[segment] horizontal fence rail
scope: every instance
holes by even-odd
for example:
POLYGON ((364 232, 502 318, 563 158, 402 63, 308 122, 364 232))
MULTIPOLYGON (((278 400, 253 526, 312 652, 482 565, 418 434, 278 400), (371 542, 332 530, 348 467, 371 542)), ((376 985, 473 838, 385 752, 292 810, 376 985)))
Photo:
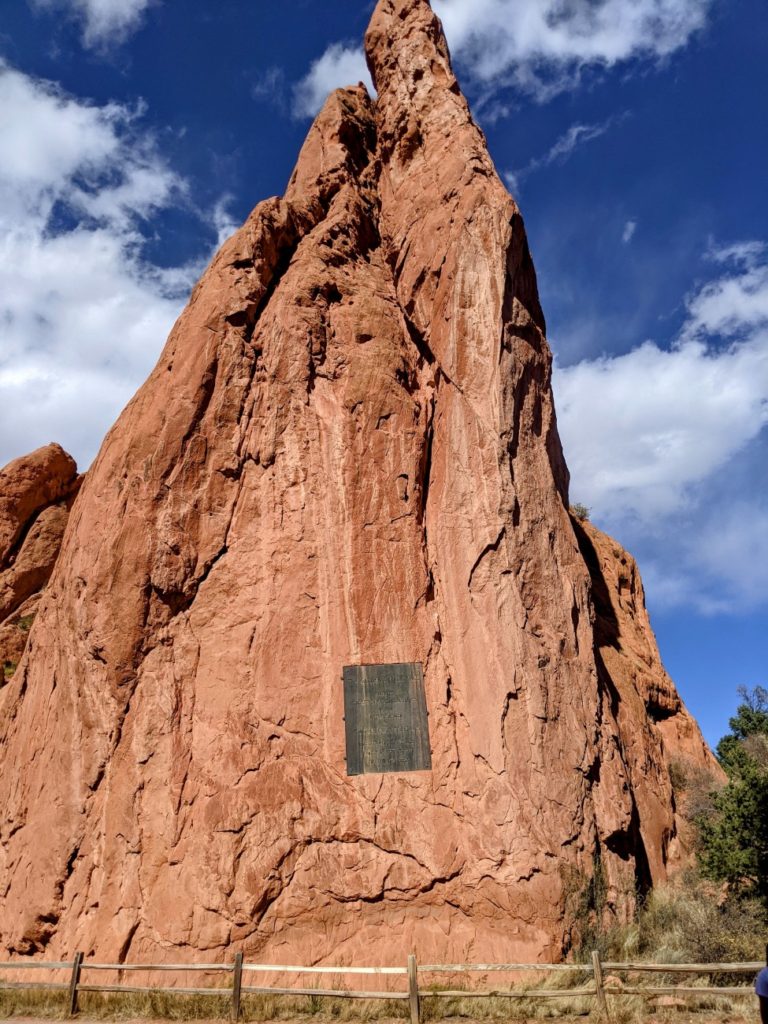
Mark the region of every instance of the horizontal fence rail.
POLYGON ((755 975, 764 965, 760 962, 683 964, 663 964, 638 961, 601 961, 598 952, 593 952, 590 962, 561 964, 418 964, 415 954, 409 955, 405 966, 283 965, 245 963, 241 953, 236 954, 233 963, 203 964, 137 964, 88 962, 79 951, 71 961, 22 961, 0 962, 0 974, 19 971, 65 971, 69 973, 68 981, 0 981, 0 990, 67 992, 70 1017, 78 1013, 78 997, 81 993, 193 995, 225 998, 229 1001, 231 1021, 239 1020, 242 996, 265 995, 409 1001, 411 1024, 420 1024, 420 1001, 425 998, 477 999, 494 997, 513 1000, 584 998, 594 1000, 601 1016, 610 1019, 608 998, 632 996, 650 999, 664 996, 709 998, 749 996, 752 992, 750 984, 734 986, 698 986, 687 984, 667 984, 643 986, 623 981, 616 974, 712 975, 729 974, 755 975), (470 972, 491 975, 501 972, 516 972, 582 975, 592 976, 590 983, 572 988, 425 988, 419 984, 420 975, 461 974, 470 972), (244 974, 271 974, 395 976, 407 980, 407 987, 390 990, 262 986, 244 984, 244 974), (222 975, 230 980, 226 987, 203 987, 120 984, 99 984, 82 981, 87 972, 118 972, 118 982, 124 972, 199 972, 222 975), (612 972, 607 980, 604 972, 612 972))
POLYGON ((283 988, 242 986, 242 992, 249 994, 271 994, 317 996, 336 996, 346 998, 381 999, 406 999, 410 996, 407 992, 387 991, 372 991, 337 989, 298 988, 283 988))
POLYGON ((335 974, 374 974, 407 975, 407 967, 343 966, 339 967, 331 966, 299 966, 248 964, 243 963, 243 971, 264 972, 335 974))
POLYGON ((453 964, 419 965, 418 971, 435 973, 442 972, 448 973, 461 972, 521 971, 562 972, 591 972, 593 968, 591 963, 578 964, 574 963, 564 964, 549 964, 540 963, 536 964, 453 964))
POLYGON ((108 964, 88 963, 84 962, 83 967, 89 970, 114 971, 183 971, 220 972, 233 972, 235 964, 189 964, 185 965, 171 964, 108 964))
POLYGON ((644 962, 614 962, 602 961, 603 970, 642 972, 683 973, 703 974, 708 973, 739 973, 754 974, 760 971, 766 965, 760 962, 684 964, 659 964, 644 962))
POLYGON ((546 998, 567 998, 591 996, 596 996, 596 988, 582 988, 578 989, 547 990, 539 989, 521 989, 455 990, 425 990, 421 994, 429 997, 466 998, 502 997, 515 999, 546 998))

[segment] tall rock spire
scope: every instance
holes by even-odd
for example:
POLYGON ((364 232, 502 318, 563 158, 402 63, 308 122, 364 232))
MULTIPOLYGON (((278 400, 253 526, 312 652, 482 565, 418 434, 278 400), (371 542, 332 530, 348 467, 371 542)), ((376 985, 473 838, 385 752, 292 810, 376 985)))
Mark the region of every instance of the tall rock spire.
MULTIPOLYGON (((665 676, 665 732, 659 728, 653 680, 632 670, 634 651, 656 651, 643 616, 640 640, 610 667, 593 629, 593 593, 606 564, 586 558, 568 512, 566 471, 556 429, 543 317, 520 213, 501 183, 454 77, 440 24, 425 0, 380 0, 365 41, 379 97, 373 102, 361 86, 332 93, 309 133, 284 197, 263 201, 218 254, 193 293, 152 374, 110 431, 74 505, 57 566, 18 670, 0 696, 0 938, 10 952, 93 950, 108 958, 175 958, 237 946, 261 958, 398 960, 405 945, 427 956, 526 959, 561 956, 573 934, 568 894, 600 865, 608 883, 609 909, 626 913, 636 890, 664 878, 677 841, 668 762, 680 745, 700 764, 710 757, 665 676), (411 773, 346 774, 342 666, 404 662, 422 666, 433 768, 411 773)), ((621 655, 622 629, 610 641, 621 655)))

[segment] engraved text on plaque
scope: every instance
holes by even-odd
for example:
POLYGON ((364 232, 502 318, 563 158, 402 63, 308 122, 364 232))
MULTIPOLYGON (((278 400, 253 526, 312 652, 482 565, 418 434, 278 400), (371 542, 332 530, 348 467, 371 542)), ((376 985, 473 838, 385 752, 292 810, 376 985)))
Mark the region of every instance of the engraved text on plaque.
POLYGON ((356 775, 366 773, 431 770, 431 758, 422 668, 417 662, 373 665, 345 666, 343 670, 347 763, 347 775, 356 775))

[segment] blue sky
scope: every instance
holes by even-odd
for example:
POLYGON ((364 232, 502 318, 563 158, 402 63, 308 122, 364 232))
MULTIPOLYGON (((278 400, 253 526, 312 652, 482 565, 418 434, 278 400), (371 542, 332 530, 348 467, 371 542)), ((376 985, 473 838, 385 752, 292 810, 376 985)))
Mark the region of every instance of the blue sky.
MULTIPOLYGON (((711 743, 717 742, 736 703, 736 686, 766 683, 768 656, 768 193, 768 23, 763 0, 436 0, 461 79, 499 170, 521 205, 529 234, 556 364, 556 399, 574 499, 590 506, 593 519, 638 557, 663 658, 711 743)), ((227 0, 2 0, 0 27, 0 464, 48 440, 59 440, 86 468, 107 429, 151 368, 190 288, 214 250, 260 199, 283 191, 313 111, 329 89, 364 77, 359 44, 373 4, 355 0, 297 0, 283 5, 227 0)))

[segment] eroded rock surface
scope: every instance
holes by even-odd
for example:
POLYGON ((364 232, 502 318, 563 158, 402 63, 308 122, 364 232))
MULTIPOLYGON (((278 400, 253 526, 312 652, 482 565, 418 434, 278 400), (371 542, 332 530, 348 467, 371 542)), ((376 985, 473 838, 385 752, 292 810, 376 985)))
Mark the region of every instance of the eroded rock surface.
POLYGON ((0 667, 0 688, 12 677, 25 649, 30 628, 35 617, 42 593, 52 573, 59 551, 70 508, 80 484, 75 462, 59 445, 50 444, 12 462, 0 471, 0 667))
POLYGON ((701 762, 710 757, 659 665, 634 666, 647 622, 639 615, 630 658, 616 668, 593 628, 595 585, 568 513, 568 476, 556 428, 550 383, 551 357, 522 219, 496 172, 453 75, 442 31, 426 0, 380 0, 365 41, 379 99, 359 87, 334 92, 311 128, 284 196, 263 201, 215 258, 171 334, 157 366, 108 435, 82 489, 26 655, 0 700, 0 940, 13 953, 84 950, 112 959, 225 957, 236 947, 266 962, 400 962, 409 948, 427 959, 559 958, 572 938, 571 899, 601 865, 613 913, 630 913, 638 890, 666 876, 676 825, 667 764, 684 722, 701 762), (344 664, 401 661, 423 664, 432 748, 432 772, 346 777, 341 672, 344 664))
POLYGON ((635 559, 616 541, 587 521, 573 520, 578 542, 591 576, 594 611, 595 654, 598 672, 613 704, 638 805, 638 823, 644 822, 644 844, 649 860, 649 878, 658 879, 666 864, 684 860, 686 844, 684 822, 675 821, 673 829, 668 831, 667 812, 674 799, 669 779, 669 766, 676 762, 681 771, 706 771, 716 783, 723 778, 722 771, 704 742, 697 724, 683 704, 663 664, 646 608, 644 589, 635 559), (644 784, 649 775, 655 776, 655 786, 644 784))

